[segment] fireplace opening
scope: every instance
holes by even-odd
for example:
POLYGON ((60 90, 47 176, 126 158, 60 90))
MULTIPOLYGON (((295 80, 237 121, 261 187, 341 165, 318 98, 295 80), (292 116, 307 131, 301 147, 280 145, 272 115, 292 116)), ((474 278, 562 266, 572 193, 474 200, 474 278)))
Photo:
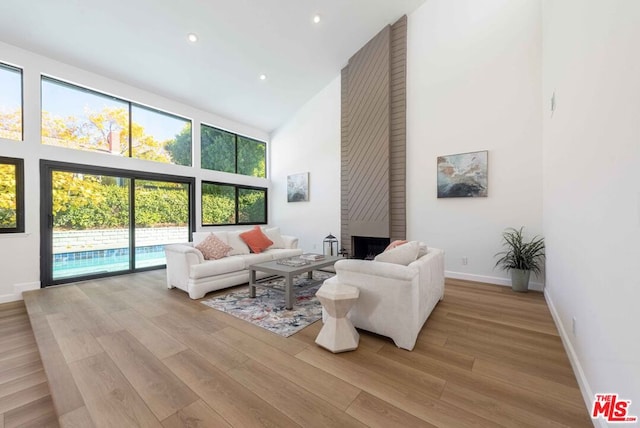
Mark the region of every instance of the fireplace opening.
POLYGON ((352 240, 353 258, 357 259, 372 260, 377 255, 383 252, 390 243, 390 238, 374 237, 352 236, 352 240))

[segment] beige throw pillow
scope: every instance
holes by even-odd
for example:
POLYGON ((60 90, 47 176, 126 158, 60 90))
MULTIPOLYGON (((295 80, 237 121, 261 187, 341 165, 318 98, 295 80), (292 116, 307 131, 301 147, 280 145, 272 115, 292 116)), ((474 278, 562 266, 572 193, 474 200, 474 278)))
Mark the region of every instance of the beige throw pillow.
POLYGON ((406 265, 416 260, 419 249, 419 243, 416 241, 412 241, 396 247, 388 251, 383 252, 375 257, 375 261, 406 265))
POLYGON ((239 235, 245 231, 235 231, 231 232, 228 232, 227 239, 228 239, 228 243, 232 248, 228 255, 241 255, 250 254, 250 250, 246 243, 241 239, 239 235))
POLYGON ((226 256, 232 249, 232 247, 228 245, 216 236, 212 234, 207 237, 194 248, 200 250, 206 260, 215 260, 220 259, 226 256))

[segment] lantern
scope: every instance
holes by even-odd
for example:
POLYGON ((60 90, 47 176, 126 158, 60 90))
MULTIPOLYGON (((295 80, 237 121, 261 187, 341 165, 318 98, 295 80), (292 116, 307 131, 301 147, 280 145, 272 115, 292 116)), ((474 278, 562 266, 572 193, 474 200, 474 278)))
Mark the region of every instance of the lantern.
POLYGON ((323 254, 333 256, 338 254, 338 241, 336 237, 331 234, 328 235, 328 236, 324 238, 323 243, 323 254))

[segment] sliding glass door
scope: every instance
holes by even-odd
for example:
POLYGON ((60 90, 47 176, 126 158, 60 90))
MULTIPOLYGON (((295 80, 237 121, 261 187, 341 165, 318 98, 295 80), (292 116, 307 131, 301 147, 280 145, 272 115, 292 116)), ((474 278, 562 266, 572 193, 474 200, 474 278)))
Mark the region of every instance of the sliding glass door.
POLYGON ((142 268, 165 265, 164 244, 189 242, 189 184, 165 181, 141 180, 135 180, 135 268, 142 268))
POLYGON ((193 178, 146 174, 136 172, 41 161, 42 198, 41 267, 43 286, 161 267, 165 266, 164 244, 189 241, 193 214, 193 178))
POLYGON ((52 174, 52 202, 50 207, 52 231, 52 279, 56 280, 129 270, 130 242, 129 226, 130 222, 130 193, 131 179, 116 176, 87 174, 54 170, 52 174))

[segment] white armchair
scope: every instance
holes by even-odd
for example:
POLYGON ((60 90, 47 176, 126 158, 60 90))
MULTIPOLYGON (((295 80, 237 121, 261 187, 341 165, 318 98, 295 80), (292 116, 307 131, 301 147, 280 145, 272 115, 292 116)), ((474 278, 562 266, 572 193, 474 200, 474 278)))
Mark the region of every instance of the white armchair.
POLYGON ((349 318, 355 327, 392 338, 397 347, 409 350, 413 350, 418 335, 428 317, 436 305, 444 296, 444 250, 429 247, 427 254, 412 262, 407 266, 385 262, 357 260, 340 260, 335 265, 336 275, 325 282, 351 285, 359 288, 359 298, 349 313, 349 318))

